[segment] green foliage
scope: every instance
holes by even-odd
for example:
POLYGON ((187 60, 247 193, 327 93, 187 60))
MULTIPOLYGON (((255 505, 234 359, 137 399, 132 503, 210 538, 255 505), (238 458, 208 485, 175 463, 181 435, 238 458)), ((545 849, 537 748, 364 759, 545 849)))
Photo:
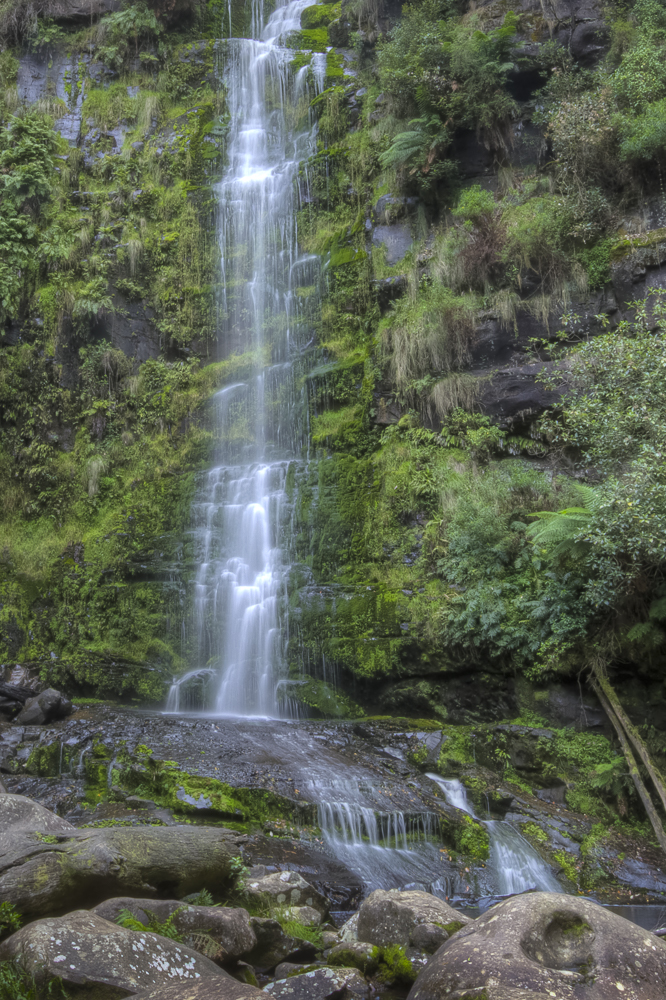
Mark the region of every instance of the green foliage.
POLYGON ((0 904, 0 937, 5 936, 19 930, 23 923, 22 918, 12 903, 5 901, 0 904))
POLYGON ((372 958, 377 964, 376 978, 383 983, 407 986, 411 986, 415 980, 418 973, 414 968, 403 948, 399 945, 390 945, 373 949, 372 958))
MULTIPOLYGON (((503 25, 487 33, 481 30, 478 19, 473 16, 464 22, 443 17, 446 10, 435 0, 404 8, 402 18, 391 32, 390 39, 380 48, 379 59, 380 85, 391 101, 396 113, 401 116, 413 110, 421 112, 424 127, 441 136, 436 145, 443 148, 454 128, 483 129, 495 145, 503 146, 505 128, 515 105, 505 88, 508 73, 514 67, 508 54, 518 21, 512 13, 506 14, 503 25)), ((387 164, 397 162, 397 151, 387 158, 387 164)), ((407 146, 407 140, 400 140, 398 146, 407 146)))
POLYGON ((116 923, 125 928, 136 931, 153 933, 178 942, 183 942, 183 937, 175 928, 174 922, 178 914, 186 908, 182 906, 173 912, 165 921, 161 922, 151 910, 144 910, 149 919, 146 925, 140 921, 126 908, 120 911, 116 919, 116 923))
POLYGON ((122 10, 103 16, 98 23, 96 32, 99 45, 99 56, 103 62, 115 69, 121 68, 131 56, 138 56, 141 47, 141 58, 150 60, 150 46, 156 43, 162 32, 162 28, 155 14, 145 3, 138 2, 126 5, 122 10))
POLYGON ((322 929, 319 927, 306 925, 297 920, 283 917, 282 918, 278 912, 277 916, 285 933, 300 940, 309 942, 319 948, 322 948, 322 929))
MULTIPOLYGON (((196 893, 193 893, 185 897, 183 901, 192 906, 214 906, 214 900, 209 890, 203 889, 196 893)), ((239 860, 237 859, 232 859, 232 862, 239 860)))

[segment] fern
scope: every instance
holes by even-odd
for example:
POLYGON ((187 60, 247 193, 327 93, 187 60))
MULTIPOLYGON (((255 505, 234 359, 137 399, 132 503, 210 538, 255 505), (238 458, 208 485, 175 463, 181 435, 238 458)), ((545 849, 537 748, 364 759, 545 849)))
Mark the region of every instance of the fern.
POLYGON ((178 907, 165 922, 160 922, 155 913, 145 909, 149 919, 148 924, 144 924, 140 921, 127 909, 121 910, 116 919, 116 923, 125 928, 136 931, 153 933, 178 942, 183 942, 183 937, 178 932, 174 925, 175 917, 186 907, 178 907))
POLYGON ((384 169, 403 166, 417 159, 421 161, 425 160, 421 168, 425 173, 441 150, 447 145, 449 138, 448 130, 437 115, 430 114, 411 120, 409 125, 414 127, 409 131, 401 132, 395 136, 390 147, 379 157, 381 165, 384 169))
POLYGON ((581 496, 584 506, 573 506, 556 512, 550 511, 533 512, 532 516, 540 519, 528 527, 526 534, 534 544, 548 548, 552 546, 551 558, 556 559, 570 558, 577 559, 586 554, 589 544, 577 536, 588 529, 600 506, 601 498, 593 488, 578 483, 576 489, 581 496))

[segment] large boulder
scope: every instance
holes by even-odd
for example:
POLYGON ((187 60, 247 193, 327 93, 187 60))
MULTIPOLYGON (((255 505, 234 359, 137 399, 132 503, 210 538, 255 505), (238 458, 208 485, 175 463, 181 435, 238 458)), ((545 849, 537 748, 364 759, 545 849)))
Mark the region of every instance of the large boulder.
POLYGON ((300 975, 273 981, 264 987, 264 993, 279 1000, 322 1000, 338 993, 345 996, 366 996, 370 990, 368 984, 362 975, 354 968, 328 968, 324 967, 308 971, 300 975))
POLYGON ((454 933, 470 922, 470 918, 449 906, 446 902, 424 891, 376 890, 364 901, 359 910, 357 930, 358 940, 379 946, 400 945, 430 952, 434 951, 454 933))
POLYGON ((409 1000, 453 1000, 460 997, 485 996, 490 1000, 511 997, 556 997, 560 1000, 644 1000, 666 996, 666 945, 657 937, 589 900, 550 893, 531 893, 512 898, 492 908, 443 945, 419 975, 409 995, 409 1000))
POLYGON ((127 910, 144 925, 148 925, 152 915, 161 924, 171 919, 171 924, 187 945, 220 963, 234 960, 252 952, 257 947, 257 938, 246 910, 239 908, 189 905, 178 900, 159 900, 116 897, 99 904, 92 912, 111 922, 115 922, 122 911, 127 910))
POLYGON ((49 982, 59 976, 66 991, 81 992, 111 1000, 133 994, 142 989, 166 986, 175 981, 188 982, 230 978, 212 962, 184 945, 152 933, 132 931, 111 923, 88 911, 79 910, 62 917, 39 920, 26 926, 0 944, 0 961, 14 961, 35 981, 39 997, 47 997, 49 982))
POLYGON ((271 909, 285 909, 291 907, 312 907, 323 916, 327 915, 329 907, 328 900, 315 889, 298 873, 289 871, 282 871, 273 873, 257 880, 250 881, 246 887, 246 894, 251 900, 264 905, 271 909))
POLYGON ((60 692, 52 688, 48 688, 36 696, 27 700, 24 706, 16 718, 17 723, 24 726, 37 725, 64 718, 72 713, 73 707, 71 701, 60 692))
POLYGON ((0 816, 4 817, 0 831, 0 902, 11 902, 25 916, 30 918, 56 915, 67 912, 74 901, 81 907, 92 907, 112 896, 181 897, 205 887, 212 892, 223 891, 231 880, 231 858, 239 853, 237 834, 223 829, 194 826, 70 829, 59 818, 26 799, 19 804, 19 796, 0 795, 0 816), (5 820, 4 805, 9 804, 16 822, 5 820), (36 822, 32 830, 27 824, 32 813, 36 822))

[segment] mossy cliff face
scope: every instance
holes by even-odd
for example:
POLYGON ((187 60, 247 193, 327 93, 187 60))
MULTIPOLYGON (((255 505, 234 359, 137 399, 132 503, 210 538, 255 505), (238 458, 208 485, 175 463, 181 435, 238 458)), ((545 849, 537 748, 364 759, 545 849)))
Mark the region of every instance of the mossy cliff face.
MULTIPOLYGON (((319 150, 301 169, 300 249, 323 260, 320 284, 293 289, 316 335, 298 360, 292 398, 307 404, 310 448, 286 476, 291 514, 284 546, 291 556, 289 658, 293 693, 311 710, 331 715, 400 711, 461 723, 513 717, 554 678, 570 678, 594 660, 657 687, 663 674, 666 524, 661 466, 664 429, 662 299, 629 309, 662 268, 663 200, 657 184, 666 78, 643 67, 663 65, 663 16, 651 0, 640 0, 620 23, 593 7, 556 10, 547 25, 540 7, 527 1, 518 15, 488 4, 470 13, 448 4, 373 9, 339 4, 309 6, 291 38, 295 67, 324 81, 312 105, 319 122, 319 150)), ((210 460, 216 437, 205 403, 216 390, 269 361, 216 342, 216 292, 220 274, 212 187, 224 164, 227 115, 221 74, 228 36, 251 33, 251 4, 195 5, 187 14, 137 4, 85 26, 14 17, 2 22, 3 293, 0 398, 2 429, 2 659, 36 666, 51 683, 154 700, 193 657, 187 622, 192 561, 187 528, 197 474, 210 460)), ((240 413, 232 431, 239 450, 252 441, 248 414, 240 413)), ((295 130, 309 109, 293 110, 295 130)))

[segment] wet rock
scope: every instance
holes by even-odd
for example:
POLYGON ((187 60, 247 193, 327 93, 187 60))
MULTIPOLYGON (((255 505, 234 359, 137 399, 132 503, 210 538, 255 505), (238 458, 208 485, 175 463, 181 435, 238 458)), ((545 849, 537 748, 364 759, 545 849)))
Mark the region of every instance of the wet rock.
POLYGON ((300 975, 275 981, 266 985, 264 992, 271 997, 292 1000, 323 1000, 338 991, 347 989, 352 996, 366 996, 370 990, 368 984, 355 968, 319 968, 300 975))
POLYGON ((246 910, 239 908, 188 905, 176 900, 158 900, 118 897, 106 900, 91 911, 110 922, 115 922, 121 910, 129 910, 142 924, 148 924, 152 913, 161 924, 173 916, 172 925, 191 947, 219 963, 236 959, 256 949, 257 938, 246 910), (218 946, 213 955, 209 947, 212 940, 218 946), (202 934, 205 940, 199 940, 202 934))
POLYGON ((31 923, 0 944, 0 961, 14 961, 34 980, 38 988, 43 990, 54 977, 60 977, 64 987, 84 987, 95 995, 110 997, 131 995, 140 989, 170 984, 174 981, 216 980, 229 977, 215 964, 184 945, 154 934, 128 930, 87 911, 79 910, 60 918, 49 918, 31 923))
POLYGON ((302 876, 295 872, 283 871, 268 875, 258 880, 249 882, 246 888, 246 892, 249 898, 257 902, 261 902, 272 908, 282 908, 292 906, 299 907, 303 906, 315 908, 323 917, 327 914, 329 908, 327 899, 314 889, 302 876))
POLYGON ((408 222, 402 222, 389 225, 376 226, 372 233, 372 242, 378 247, 383 245, 386 249, 386 263, 392 267, 401 261, 412 247, 413 239, 411 228, 408 222))
POLYGON ((251 998, 265 998, 266 994, 251 985, 241 983, 230 977, 218 980, 208 980, 196 983, 186 983, 142 991, 134 995, 136 1000, 251 1000, 251 998))
POLYGON ((36 696, 27 700, 23 708, 16 718, 17 723, 21 725, 42 725, 51 721, 65 718, 72 713, 73 708, 70 700, 60 692, 52 688, 48 688, 36 696))
MULTIPOLYGON (((143 827, 76 830, 64 828, 44 837, 45 827, 25 830, 25 817, 36 804, 26 800, 24 805, 12 804, 17 826, 10 817, 0 835, 0 901, 12 902, 27 917, 59 914, 70 908, 73 899, 81 906, 95 906, 106 898, 128 894, 182 896, 206 886, 212 892, 225 889, 230 879, 231 859, 238 851, 236 834, 219 828, 197 827, 143 827)), ((61 822, 54 814, 47 820, 37 807, 36 815, 40 823, 57 824, 61 822)), ((14 800, 18 796, 1 796, 14 800)))
POLYGON ((358 922, 358 940, 380 946, 398 944, 404 947, 420 947, 414 938, 431 940, 433 932, 416 931, 421 925, 439 925, 445 935, 444 940, 464 925, 470 922, 470 918, 449 906, 446 902, 426 892, 419 891, 375 890, 363 903, 359 911, 358 922))
POLYGON ((651 1000, 666 993, 666 945, 653 935, 589 900, 549 893, 535 893, 515 897, 495 906, 444 944, 420 974, 409 995, 409 1000, 442 1000, 446 997, 479 996, 508 997, 515 988, 517 996, 553 996, 561 1000, 607 1000, 621 996, 627 1000, 651 1000))

